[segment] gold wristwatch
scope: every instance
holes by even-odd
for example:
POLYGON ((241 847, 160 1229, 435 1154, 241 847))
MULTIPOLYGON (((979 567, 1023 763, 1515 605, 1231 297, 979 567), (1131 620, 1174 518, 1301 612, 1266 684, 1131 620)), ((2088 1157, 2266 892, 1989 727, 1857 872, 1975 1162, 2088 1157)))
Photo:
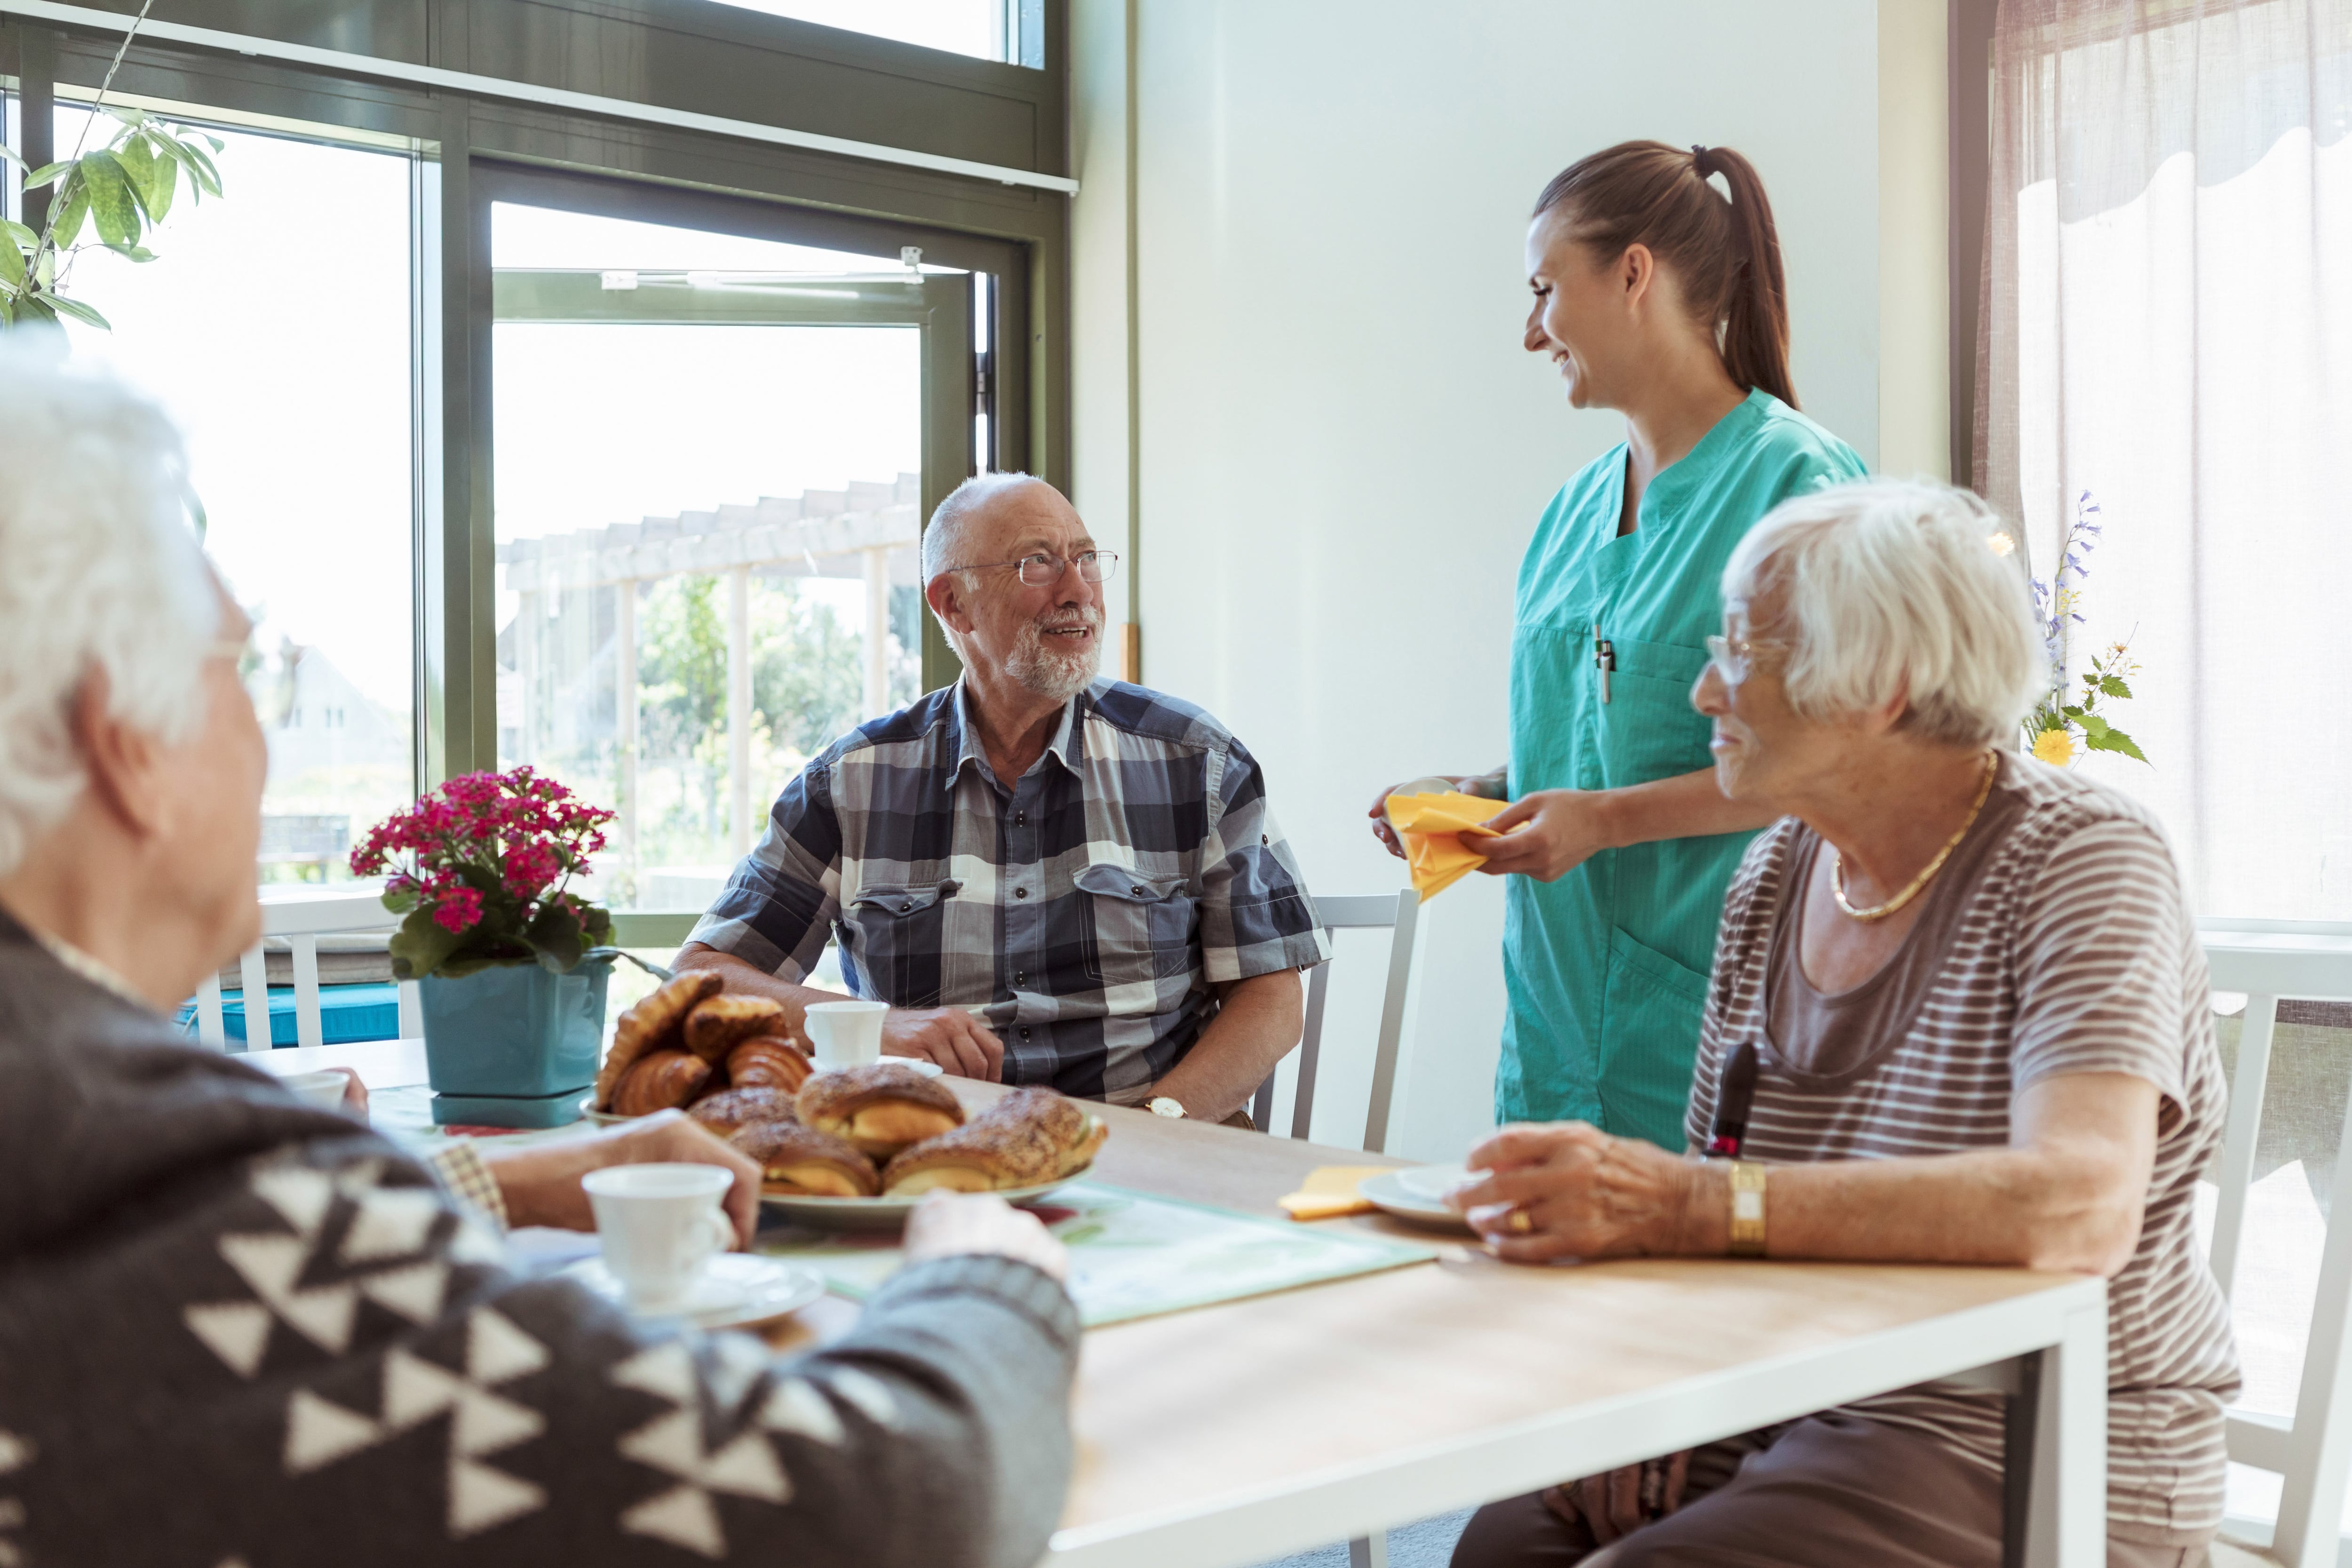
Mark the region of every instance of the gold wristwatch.
POLYGON ((1767 1167, 1761 1163, 1735 1160, 1728 1162, 1729 1194, 1729 1255, 1736 1257, 1762 1257, 1766 1254, 1767 1215, 1767 1167))
POLYGON ((1170 1096, 1161 1095, 1153 1097, 1145 1102, 1144 1108, 1158 1116, 1173 1119, 1185 1119, 1188 1113, 1181 1102, 1170 1096))

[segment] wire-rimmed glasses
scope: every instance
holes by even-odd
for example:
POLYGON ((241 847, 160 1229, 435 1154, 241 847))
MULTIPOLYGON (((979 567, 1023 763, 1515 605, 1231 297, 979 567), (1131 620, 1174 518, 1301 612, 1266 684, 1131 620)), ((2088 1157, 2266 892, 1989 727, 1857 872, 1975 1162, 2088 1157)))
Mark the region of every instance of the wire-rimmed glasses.
POLYGON ((1114 575, 1119 557, 1116 552, 1087 550, 1068 558, 1043 552, 1034 552, 1013 561, 967 564, 945 569, 951 571, 970 571, 1009 567, 1016 570, 1024 585, 1041 588, 1059 584, 1069 566, 1076 563, 1083 582, 1098 584, 1114 575))

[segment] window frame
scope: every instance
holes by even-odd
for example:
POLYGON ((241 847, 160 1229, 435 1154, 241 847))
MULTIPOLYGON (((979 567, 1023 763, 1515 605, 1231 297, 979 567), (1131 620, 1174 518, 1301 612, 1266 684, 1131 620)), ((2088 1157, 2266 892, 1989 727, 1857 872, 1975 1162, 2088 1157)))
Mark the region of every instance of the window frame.
MULTIPOLYGON (((971 453, 979 370, 966 315, 959 363, 927 352, 924 516, 961 476, 948 459, 947 406, 960 416, 954 438, 972 464, 1035 472, 1066 489, 1070 479, 1069 200, 1050 191, 634 120, 457 93, 142 37, 125 53, 114 90, 204 120, 267 117, 282 134, 298 125, 407 139, 415 145, 412 239, 418 776, 424 787, 497 763, 489 214, 492 200, 513 200, 801 243, 871 250, 877 236, 923 247, 929 259, 995 278, 990 342, 1027 350, 989 356, 992 454, 971 453), (949 375, 962 393, 934 398, 934 378, 949 375)), ((996 163, 1053 175, 1067 174, 1067 0, 1013 0, 1024 65, 987 61, 699 0, 362 0, 325 16, 268 0, 205 0, 173 20, 255 37, 996 163)), ((10 19, 0 24, 0 67, 31 114, 61 84, 89 90, 102 82, 121 35, 10 19)), ((925 684, 953 679, 953 658, 926 618, 925 684)), ((939 329, 926 342, 953 347, 957 333, 939 329)))

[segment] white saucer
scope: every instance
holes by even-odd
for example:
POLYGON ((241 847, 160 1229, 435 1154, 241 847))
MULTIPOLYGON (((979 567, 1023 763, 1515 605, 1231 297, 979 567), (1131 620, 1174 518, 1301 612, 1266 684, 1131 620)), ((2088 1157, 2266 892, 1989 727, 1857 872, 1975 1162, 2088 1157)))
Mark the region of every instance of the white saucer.
MULTIPOLYGON (((881 1063, 894 1063, 909 1068, 925 1077, 933 1078, 941 1077, 945 1069, 938 1062, 926 1058, 908 1058, 887 1055, 878 1058, 875 1065, 881 1063)), ((844 1069, 824 1064, 816 1064, 814 1073, 822 1073, 844 1069)))
POLYGON ((1438 1196, 1461 1178, 1462 1167, 1406 1167, 1363 1179, 1357 1187, 1360 1196, 1391 1215, 1417 1225, 1456 1230, 1469 1230, 1467 1222, 1438 1196), (1427 1179, 1433 1173, 1450 1172, 1453 1180, 1438 1185, 1427 1179), (1423 1178, 1421 1185, 1433 1187, 1433 1192, 1418 1191, 1412 1178, 1423 1178))
MULTIPOLYGON (((757 1253, 725 1253, 712 1258, 681 1310, 663 1316, 687 1318, 702 1329, 718 1329, 765 1321, 807 1305, 824 1294, 824 1284, 815 1273, 757 1253)), ((621 1288, 599 1257, 591 1257, 560 1271, 615 1304, 624 1304, 621 1288)))

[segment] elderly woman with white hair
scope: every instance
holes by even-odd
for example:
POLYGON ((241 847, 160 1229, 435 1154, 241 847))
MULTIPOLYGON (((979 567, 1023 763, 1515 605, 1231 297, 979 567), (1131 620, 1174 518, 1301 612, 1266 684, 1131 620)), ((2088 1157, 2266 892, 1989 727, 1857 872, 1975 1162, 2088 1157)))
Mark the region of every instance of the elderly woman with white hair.
POLYGON ((214 578, 185 520, 180 441, 158 411, 112 383, 0 350, 0 1563, 635 1564, 689 1561, 1026 1568, 1046 1546, 1071 1461, 1066 1407, 1078 1332, 1059 1247, 1032 1217, 980 1195, 915 1212, 905 1268, 869 1300, 856 1329, 816 1352, 785 1359, 754 1338, 629 1317, 574 1280, 509 1271, 490 1232, 501 1223, 587 1226, 582 1173, 610 1163, 691 1161, 731 1170, 739 1235, 751 1230, 759 1166, 674 1112, 611 1132, 502 1151, 451 1142, 423 1162, 341 1113, 303 1104, 262 1071, 182 1038, 168 1012, 258 933, 254 867, 267 749, 237 674, 247 620, 214 578))
MULTIPOLYGON (((1692 699, 1711 719, 1717 782, 1727 797, 1782 814, 1748 848, 1723 912, 1682 1157, 1576 1122, 1506 1127, 1473 1152, 1474 1181, 1454 1197, 1501 1258, 1528 1262, 1646 1253, 2011 1265, 2106 1276, 2110 1308, 2110 1563, 2198 1563, 2222 1515, 2225 1405, 2239 1379, 2224 1304, 2193 1236, 2194 1184, 2218 1145, 2224 1097, 2200 953, 2175 863, 2155 819, 2121 794, 2020 755, 2013 741, 2047 671, 2020 575, 1996 519, 1973 496, 1936 487, 1874 482, 1784 502, 1747 535, 1726 568, 1724 628, 1692 699)), ((1929 1384, 1481 1510, 1456 1551, 1459 1568, 1543 1563, 1994 1566, 2001 1558, 2001 1420, 1999 1396, 1929 1384)))

